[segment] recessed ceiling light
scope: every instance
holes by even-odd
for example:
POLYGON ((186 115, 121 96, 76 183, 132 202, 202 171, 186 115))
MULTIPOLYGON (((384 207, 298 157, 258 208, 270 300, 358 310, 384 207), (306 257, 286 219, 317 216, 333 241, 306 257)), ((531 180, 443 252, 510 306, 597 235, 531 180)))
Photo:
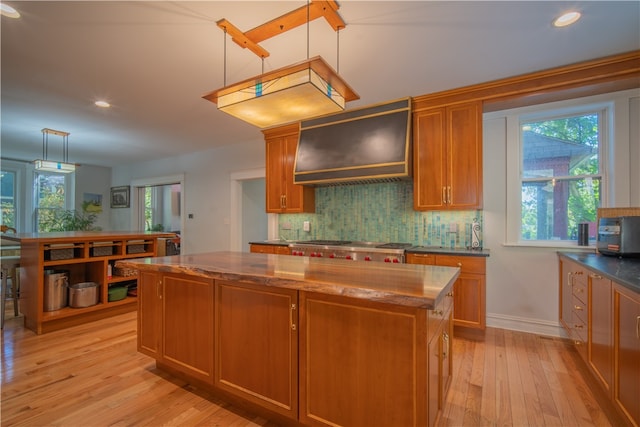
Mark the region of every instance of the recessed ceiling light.
POLYGON ((20 17, 20 13, 12 7, 4 3, 0 3, 0 14, 7 17, 12 18, 18 18, 20 17))
POLYGON ((564 27, 572 24, 579 20, 581 16, 580 12, 575 11, 571 11, 563 14, 554 20, 553 25, 556 27, 564 27))
POLYGON ((102 108, 107 108, 111 106, 107 101, 101 100, 97 100, 99 101, 95 101, 95 105, 102 108))

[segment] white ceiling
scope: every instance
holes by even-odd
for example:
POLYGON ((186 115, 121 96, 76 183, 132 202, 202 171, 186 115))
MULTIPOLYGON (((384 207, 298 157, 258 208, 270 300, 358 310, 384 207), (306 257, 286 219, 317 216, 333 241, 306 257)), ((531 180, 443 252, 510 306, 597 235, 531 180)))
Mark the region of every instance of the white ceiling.
MULTIPOLYGON (((19 21, 1 17, 1 157, 28 160, 42 157, 42 127, 69 132, 69 161, 85 164, 108 166, 168 157, 263 137, 258 129, 216 110, 216 105, 201 98, 203 94, 224 86, 224 34, 214 23, 224 17, 244 32, 307 3, 299 1, 197 1, 193 2, 113 1, 7 1, 23 15, 19 21), (112 103, 112 109, 98 109, 92 102, 101 97, 112 103)), ((268 71, 321 54, 362 98, 347 105, 351 108, 444 90, 640 49, 640 1, 572 1, 568 2, 478 1, 340 1, 339 12, 348 25, 339 35, 339 64, 336 34, 322 18, 309 24, 309 56, 307 52, 307 30, 306 25, 261 43, 271 54, 263 65, 268 71), (550 25, 554 16, 572 7, 581 11, 584 17, 572 27, 557 30, 550 25)), ((226 39, 227 85, 260 74, 261 62, 257 56, 226 39)), ((61 138, 52 136, 49 140, 49 159, 61 160, 61 138)))

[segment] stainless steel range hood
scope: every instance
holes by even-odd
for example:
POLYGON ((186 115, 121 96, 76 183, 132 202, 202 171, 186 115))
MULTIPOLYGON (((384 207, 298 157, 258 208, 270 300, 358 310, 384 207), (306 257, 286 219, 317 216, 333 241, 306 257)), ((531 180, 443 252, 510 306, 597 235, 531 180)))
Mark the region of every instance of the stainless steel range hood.
POLYGON ((411 98, 391 102, 302 121, 294 169, 294 183, 306 185, 337 185, 401 180, 411 178, 411 98))

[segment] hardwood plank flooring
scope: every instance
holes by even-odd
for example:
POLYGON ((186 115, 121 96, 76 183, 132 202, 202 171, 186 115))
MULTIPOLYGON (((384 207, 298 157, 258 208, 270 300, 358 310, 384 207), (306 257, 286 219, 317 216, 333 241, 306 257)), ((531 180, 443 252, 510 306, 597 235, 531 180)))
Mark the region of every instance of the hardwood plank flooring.
MULTIPOLYGON (((154 361, 136 351, 136 312, 38 336, 23 328, 21 318, 7 318, 2 337, 0 426, 233 426, 261 426, 274 427, 275 423, 223 402, 215 396, 195 388, 156 369, 154 361)), ((454 370, 450 391, 440 422, 441 426, 616 426, 620 421, 603 400, 603 396, 584 374, 584 365, 571 345, 559 339, 505 330, 488 328, 483 338, 457 337, 453 340, 454 370)))

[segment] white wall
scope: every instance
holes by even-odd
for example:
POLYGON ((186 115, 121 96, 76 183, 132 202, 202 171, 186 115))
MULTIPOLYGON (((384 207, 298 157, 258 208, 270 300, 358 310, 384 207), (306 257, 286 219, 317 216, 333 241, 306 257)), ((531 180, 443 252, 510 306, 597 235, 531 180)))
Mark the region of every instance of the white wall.
POLYGON ((102 213, 96 215, 96 221, 94 225, 99 227, 105 231, 111 230, 110 221, 110 194, 111 168, 95 166, 83 165, 76 169, 75 176, 75 211, 82 212, 83 193, 99 194, 102 195, 102 213))
MULTIPOLYGON (((484 245, 491 250, 487 263, 487 325, 491 326, 557 336, 565 336, 559 325, 559 300, 557 251, 582 250, 577 248, 550 248, 515 246, 506 246, 506 187, 507 167, 506 154, 507 148, 506 113, 497 112, 485 115, 483 140, 484 178, 484 245)), ((621 121, 617 125, 623 127, 616 132, 615 144, 618 148, 614 158, 616 163, 614 169, 616 185, 624 189, 623 194, 616 194, 617 206, 640 206, 640 181, 637 177, 640 151, 640 123, 638 91, 634 91, 636 98, 623 100, 629 107, 628 117, 620 117, 621 121)))
MULTIPOLYGON (((249 169, 264 168, 265 150, 263 139, 251 142, 237 144, 195 153, 189 153, 177 157, 114 167, 112 173, 112 186, 128 185, 135 180, 180 174, 184 174, 185 184, 181 195, 184 199, 184 228, 182 232, 181 249, 183 253, 191 253, 230 249, 230 174, 249 169), (194 216, 189 220, 189 214, 194 216)), ((114 230, 129 230, 132 224, 131 209, 112 209, 111 214, 111 223, 114 230)))

